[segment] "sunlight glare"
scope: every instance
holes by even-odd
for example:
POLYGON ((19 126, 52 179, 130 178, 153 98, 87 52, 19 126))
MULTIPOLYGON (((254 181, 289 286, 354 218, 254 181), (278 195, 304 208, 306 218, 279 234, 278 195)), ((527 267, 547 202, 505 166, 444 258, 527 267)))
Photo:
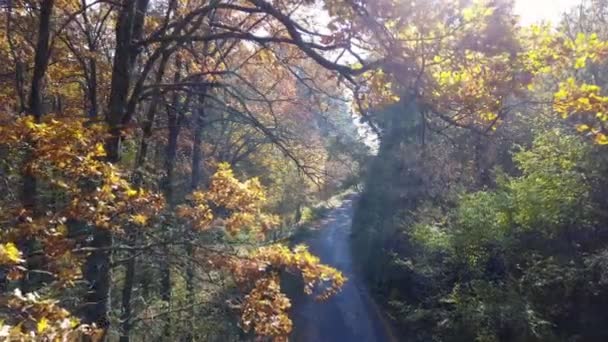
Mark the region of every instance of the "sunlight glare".
POLYGON ((542 21, 548 21, 553 23, 557 23, 560 20, 562 13, 582 2, 579 0, 515 0, 515 13, 521 17, 521 23, 526 25, 542 21))

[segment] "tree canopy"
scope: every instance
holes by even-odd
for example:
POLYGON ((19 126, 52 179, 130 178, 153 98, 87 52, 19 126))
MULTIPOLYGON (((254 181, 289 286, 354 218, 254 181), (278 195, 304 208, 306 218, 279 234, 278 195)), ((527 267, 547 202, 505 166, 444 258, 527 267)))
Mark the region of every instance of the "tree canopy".
POLYGON ((294 233, 309 221, 316 203, 350 187, 362 188, 354 220, 352 246, 377 300, 409 340, 603 340, 608 334, 601 324, 605 299, 605 202, 608 101, 605 80, 608 51, 605 1, 586 1, 564 14, 559 24, 522 25, 509 0, 118 0, 11 0, 0 7, 0 156, 0 188, 5 195, 0 202, 0 337, 12 340, 224 340, 249 338, 286 340, 294 325, 289 317, 291 302, 281 285, 295 276, 301 281, 303 291, 319 300, 329 300, 348 280, 338 269, 324 264, 303 245, 289 245, 294 233))

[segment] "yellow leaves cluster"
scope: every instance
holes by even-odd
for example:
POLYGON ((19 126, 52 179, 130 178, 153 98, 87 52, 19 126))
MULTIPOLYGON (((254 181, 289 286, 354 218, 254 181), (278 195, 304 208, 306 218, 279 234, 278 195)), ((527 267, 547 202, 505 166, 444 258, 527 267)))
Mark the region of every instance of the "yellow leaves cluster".
MULTIPOLYGON (((465 50, 463 55, 458 58, 450 57, 450 52, 440 50, 433 60, 434 64, 430 68, 433 84, 430 99, 427 99, 439 113, 449 113, 451 118, 458 123, 472 124, 497 121, 505 103, 512 103, 514 96, 526 95, 526 89, 535 90, 535 77, 539 76, 563 79, 563 75, 584 68, 591 62, 596 63, 605 60, 608 56, 608 42, 601 41, 596 34, 579 34, 573 39, 560 32, 555 32, 548 26, 534 25, 528 28, 519 29, 516 34, 520 45, 520 49, 497 54, 493 51, 479 51, 465 50)), ((565 118, 575 114, 585 114, 578 117, 584 121, 579 127, 579 131, 591 133, 600 144, 606 140, 599 123, 608 120, 607 109, 608 98, 601 95, 601 90, 598 86, 578 82, 572 77, 559 84, 559 89, 554 95, 554 110, 565 118)))
POLYGON ((506 66, 513 63, 511 56, 507 53, 489 55, 484 53, 467 50, 463 57, 463 61, 453 60, 436 56, 435 60, 437 64, 431 67, 431 75, 433 82, 433 87, 429 100, 436 111, 444 113, 453 113, 453 120, 459 123, 468 125, 475 124, 486 125, 498 119, 498 114, 502 108, 502 103, 511 94, 526 85, 525 78, 518 78, 518 74, 506 66))
MULTIPOLYGON (((32 117, 2 117, 7 122, 0 127, 0 141, 10 152, 9 158, 17 165, 23 165, 23 171, 35 177, 38 183, 49 187, 58 200, 38 203, 38 213, 34 214, 30 209, 21 208, 19 203, 9 206, 0 214, 3 222, 12 222, 10 227, 4 227, 0 240, 2 248, 0 260, 5 264, 16 263, 20 257, 15 249, 15 242, 32 239, 40 244, 45 270, 52 274, 58 286, 70 286, 81 277, 80 269, 86 254, 74 252, 79 242, 68 236, 67 220, 102 229, 110 229, 120 232, 123 226, 129 224, 143 226, 148 224, 148 218, 157 214, 164 204, 161 196, 144 190, 134 190, 117 167, 105 160, 106 153, 104 146, 106 136, 104 127, 88 123, 81 118, 60 118, 49 115, 41 122, 35 122, 32 117)), ((12 280, 20 278, 18 270, 14 266, 10 273, 12 280)))
POLYGON ((602 41, 598 38, 597 34, 586 34, 580 33, 573 39, 560 32, 554 32, 550 26, 532 25, 530 28, 522 29, 520 33, 520 39, 525 48, 525 52, 521 54, 527 70, 535 75, 548 74, 553 74, 557 75, 562 72, 572 69, 576 70, 585 68, 589 62, 598 62, 608 57, 608 42, 602 41))
POLYGON ((572 57, 575 61, 574 66, 575 69, 580 69, 585 67, 588 59, 593 62, 597 62, 608 57, 608 42, 600 40, 596 34, 587 34, 579 33, 574 41, 570 40, 565 40, 565 48, 570 50, 572 57))
POLYGON ((191 204, 185 204, 177 207, 177 216, 190 222, 197 230, 202 231, 210 228, 214 218, 211 208, 206 204, 206 200, 204 197, 204 193, 200 192, 195 192, 191 197, 191 204))
POLYGON ((290 300, 281 292, 279 278, 276 274, 266 278, 262 278, 256 281, 255 286, 245 298, 242 310, 241 321, 241 325, 244 331, 248 332, 254 329, 256 335, 261 336, 272 336, 279 341, 292 330, 293 324, 286 311, 291 307, 290 300))
MULTIPOLYGON (((600 40, 597 34, 578 34, 574 37, 555 30, 549 25, 518 26, 511 13, 493 2, 484 0, 476 0, 467 3, 446 1, 446 9, 437 12, 431 7, 433 2, 414 1, 406 14, 392 15, 390 10, 385 12, 382 23, 393 39, 390 51, 382 51, 384 44, 376 44, 380 54, 385 53, 390 57, 383 70, 371 70, 361 76, 367 87, 363 89, 364 94, 359 101, 362 109, 390 104, 401 94, 412 89, 420 96, 416 99, 453 123, 468 126, 500 123, 500 118, 519 101, 523 102, 531 96, 544 96, 542 91, 529 93, 537 88, 546 86, 552 80, 562 80, 570 75, 579 74, 592 63, 600 63, 608 59, 608 42, 600 40), (441 13, 453 13, 460 14, 457 26, 442 20, 441 13)), ((578 111, 595 117, 596 125, 585 119, 588 129, 581 130, 592 132, 598 143, 603 143, 605 139, 597 126, 597 121, 604 121, 606 110, 595 108, 603 105, 602 95, 594 89, 582 89, 591 85, 580 85, 578 90, 565 95, 562 89, 556 95, 556 110, 567 117, 578 111), (588 95, 578 96, 582 92, 588 95)))
POLYGON ((37 293, 32 293, 22 294, 18 288, 9 297, 6 301, 6 309, 12 313, 9 321, 0 322, 0 339, 11 341, 57 341, 74 340, 79 336, 84 335, 85 325, 80 329, 75 329, 80 322, 75 318, 66 310, 57 305, 57 301, 42 299, 37 293))
MULTIPOLYGON (((596 63, 604 62, 608 56, 608 41, 601 41, 596 34, 586 34, 580 33, 573 39, 560 32, 551 32, 549 27, 532 26, 524 37, 524 41, 528 43, 525 62, 528 70, 535 75, 551 76, 557 79, 563 79, 564 74, 575 75, 578 70, 586 68, 589 62, 596 63)), ((573 76, 559 83, 558 89, 553 95, 553 110, 564 119, 568 118, 576 122, 578 131, 592 136, 597 144, 604 145, 608 144, 608 138, 602 124, 608 120, 608 97, 602 95, 602 90, 599 86, 579 81, 573 76)))
POLYGON ((145 215, 150 216, 158 212, 164 205, 161 195, 139 190, 134 190, 118 168, 104 159, 106 155, 104 144, 106 137, 106 130, 100 125, 89 124, 83 119, 46 117, 44 122, 36 123, 31 116, 15 119, 12 124, 0 126, 0 139, 15 151, 22 151, 29 154, 25 169, 38 179, 44 180, 58 188, 69 199, 70 203, 63 213, 64 217, 73 217, 81 221, 85 221, 100 228, 115 229, 123 222, 130 222, 140 225, 145 224, 141 218, 145 215), (133 221, 133 212, 138 213, 133 221))
POLYGON ((608 144, 608 140, 603 127, 603 123, 608 120, 608 97, 601 95, 601 88, 596 85, 583 83, 579 84, 574 78, 570 78, 565 82, 560 83, 558 91, 554 95, 554 111, 564 118, 568 118, 572 117, 580 123, 577 126, 577 130, 582 133, 591 134, 594 138, 596 143, 603 145, 608 144))
POLYGON ((279 280, 279 271, 285 271, 302 276, 305 292, 310 295, 316 292, 316 298, 323 301, 339 291, 347 280, 342 273, 332 267, 321 264, 319 259, 310 253, 305 245, 300 245, 291 250, 287 247, 282 245, 273 245, 263 247, 252 253, 248 259, 233 259, 229 266, 238 284, 250 284, 253 280, 255 285, 245 297, 242 307, 241 324, 246 331, 253 329, 257 335, 272 337, 276 340, 280 341, 285 339, 292 329, 292 323, 287 314, 290 304, 289 300, 281 291, 279 280))
POLYGON ((274 245, 261 248, 253 255, 254 259, 266 266, 278 267, 297 274, 301 274, 304 284, 304 289, 307 294, 312 294, 315 289, 320 291, 315 297, 320 300, 326 299, 340 290, 346 281, 342 273, 331 267, 320 263, 319 258, 310 253, 305 245, 298 245, 292 250, 282 245, 274 245))
POLYGON ((23 272, 24 268, 22 265, 25 261, 21 252, 13 242, 8 242, 6 243, 0 243, 0 265, 6 269, 6 278, 9 280, 15 280, 23 278, 23 272))
POLYGON ((554 95, 554 110, 564 118, 566 118, 574 114, 594 113, 597 118, 604 121, 608 118, 605 113, 608 108, 608 97, 600 95, 600 87, 596 85, 586 84, 578 84, 574 78, 570 78, 565 82, 560 83, 558 91, 554 95))
POLYGON ((208 191, 196 191, 190 197, 189 203, 178 207, 178 216, 189 221, 199 230, 206 230, 211 228, 215 218, 212 208, 221 208, 225 215, 218 217, 217 224, 222 223, 227 231, 233 235, 244 229, 265 233, 278 224, 278 218, 273 215, 269 215, 263 212, 262 208, 267 199, 262 186, 257 178, 241 182, 236 178, 228 163, 219 163, 217 172, 212 177, 208 191))
POLYGON ((220 206, 230 209, 246 210, 256 208, 266 200, 265 194, 259 181, 256 177, 241 183, 235 176, 229 164, 225 163, 220 163, 216 172, 212 177, 207 196, 207 199, 220 206))
POLYGON ((489 1, 479 0, 475 0, 471 5, 465 8, 461 11, 462 17, 465 22, 476 22, 480 20, 486 18, 490 16, 494 13, 494 9, 488 6, 489 1))
POLYGON ((19 264, 23 262, 22 255, 21 253, 14 243, 8 242, 9 243, 0 244, 0 265, 14 265, 19 264))

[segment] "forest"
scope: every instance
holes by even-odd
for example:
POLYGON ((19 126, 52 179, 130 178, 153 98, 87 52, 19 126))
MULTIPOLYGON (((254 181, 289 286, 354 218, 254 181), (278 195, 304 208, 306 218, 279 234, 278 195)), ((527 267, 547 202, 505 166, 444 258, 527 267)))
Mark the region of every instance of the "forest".
POLYGON ((608 341, 608 323, 608 149, 608 0, 568 0, 556 17, 525 19, 534 1, 509 0, 0 0, 0 341, 478 341, 608 341))

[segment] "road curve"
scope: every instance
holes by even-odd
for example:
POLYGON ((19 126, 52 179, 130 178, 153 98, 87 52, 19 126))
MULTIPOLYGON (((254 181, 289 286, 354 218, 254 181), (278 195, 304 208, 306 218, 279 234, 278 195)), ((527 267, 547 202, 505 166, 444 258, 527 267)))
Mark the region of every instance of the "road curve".
POLYGON ((333 210, 320 224, 318 230, 305 242, 313 253, 321 258, 322 262, 335 267, 342 271, 349 279, 340 293, 325 302, 316 302, 313 298, 303 295, 298 295, 293 300, 292 315, 295 327, 289 341, 301 342, 372 342, 397 341, 391 334, 389 326, 372 300, 362 278, 355 271, 356 267, 352 255, 349 241, 353 212, 353 202, 356 198, 352 198, 343 202, 342 206, 333 210))

